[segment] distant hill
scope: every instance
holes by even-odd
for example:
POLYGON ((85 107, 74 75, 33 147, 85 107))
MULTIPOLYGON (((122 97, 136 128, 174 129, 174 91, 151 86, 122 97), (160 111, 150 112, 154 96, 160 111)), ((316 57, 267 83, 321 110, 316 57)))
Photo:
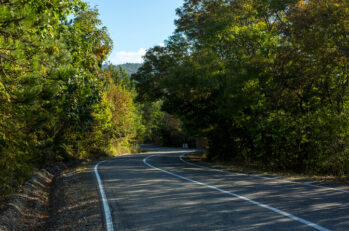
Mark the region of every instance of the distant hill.
POLYGON ((121 66, 128 74, 129 75, 130 75, 137 72, 138 68, 142 66, 142 64, 140 63, 127 63, 125 64, 117 65, 118 67, 121 66))

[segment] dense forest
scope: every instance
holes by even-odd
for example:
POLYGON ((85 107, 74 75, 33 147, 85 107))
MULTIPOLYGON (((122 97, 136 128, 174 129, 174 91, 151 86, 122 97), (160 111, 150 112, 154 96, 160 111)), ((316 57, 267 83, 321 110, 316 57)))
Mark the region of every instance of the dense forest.
POLYGON ((102 65, 112 48, 112 42, 108 35, 106 28, 101 26, 97 11, 88 7, 85 2, 78 0, 1 0, 0 9, 0 196, 0 203, 31 175, 35 169, 60 161, 98 157, 102 155, 131 151, 146 128, 142 125, 142 117, 134 100, 136 94, 134 86, 126 72, 112 65, 102 70, 102 65))
POLYGON ((96 9, 91 9, 83 0, 0 0, 0 148, 0 209, 3 202, 25 181, 30 177, 35 170, 60 161, 97 158, 102 156, 139 151, 138 144, 145 141, 165 145, 179 145, 183 136, 182 125, 178 119, 160 110, 162 101, 141 103, 135 101, 137 94, 134 81, 130 79, 130 74, 136 71, 140 64, 128 64, 117 66, 106 62, 113 45, 106 28, 102 26, 96 9))
POLYGON ((138 100, 142 102, 152 102, 163 101, 162 110, 181 119, 185 130, 193 137, 206 137, 208 141, 208 158, 234 161, 241 164, 266 166, 270 169, 300 172, 342 175, 349 172, 349 1, 345 0, 185 0, 184 5, 177 10, 176 31, 166 42, 164 47, 156 46, 147 51, 143 65, 133 77, 137 84, 138 100))
POLYGON ((142 65, 128 64, 121 67, 105 63, 113 45, 106 28, 102 26, 96 9, 91 9, 83 0, 0 0, 0 203, 4 200, 37 169, 59 161, 90 158, 135 151, 137 143, 146 142, 178 147, 183 142, 195 147, 195 139, 208 140, 208 158, 234 161, 241 164, 266 166, 271 169, 301 172, 341 175, 349 173, 349 81, 349 2, 345 0, 185 0, 184 5, 177 10, 176 30, 163 46, 155 46, 147 51, 142 65))

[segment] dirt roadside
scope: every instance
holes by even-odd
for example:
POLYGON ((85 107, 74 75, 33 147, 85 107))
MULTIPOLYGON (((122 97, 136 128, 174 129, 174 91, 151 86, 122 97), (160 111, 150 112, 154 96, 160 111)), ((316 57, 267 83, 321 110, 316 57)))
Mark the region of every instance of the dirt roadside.
POLYGON ((90 163, 80 164, 66 165, 58 167, 56 166, 38 171, 29 181, 25 183, 21 191, 16 194, 9 202, 6 209, 0 214, 0 231, 30 231, 53 230, 58 231, 69 230, 91 230, 93 231, 104 230, 104 223, 103 212, 99 198, 99 191, 94 171, 94 167, 95 163, 89 162, 90 163))
POLYGON ((69 169, 65 171, 55 179, 51 188, 49 208, 49 217, 46 223, 41 230, 53 230, 57 231, 70 230, 94 230, 92 231, 104 230, 104 222, 103 213, 99 199, 99 193, 94 171, 94 164, 89 163, 81 165, 75 168, 69 169))

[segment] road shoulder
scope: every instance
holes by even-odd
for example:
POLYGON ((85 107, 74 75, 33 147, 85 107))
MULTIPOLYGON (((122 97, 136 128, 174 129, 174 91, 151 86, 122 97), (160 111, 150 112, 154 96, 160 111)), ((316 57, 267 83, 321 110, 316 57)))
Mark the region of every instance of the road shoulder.
POLYGON ((104 219, 99 197, 99 193, 96 180, 93 169, 94 164, 84 164, 76 168, 68 169, 55 179, 51 191, 50 206, 49 210, 50 216, 43 230, 55 230, 59 231, 68 230, 92 230, 96 231, 100 230, 104 230, 104 219))

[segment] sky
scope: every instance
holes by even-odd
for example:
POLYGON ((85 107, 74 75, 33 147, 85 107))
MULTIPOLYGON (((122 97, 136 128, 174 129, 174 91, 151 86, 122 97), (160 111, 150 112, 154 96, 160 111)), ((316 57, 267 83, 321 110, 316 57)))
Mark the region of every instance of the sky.
POLYGON ((175 9, 183 5, 184 0, 86 0, 92 7, 96 6, 100 14, 99 18, 102 20, 103 26, 107 27, 114 45, 112 53, 109 56, 109 61, 114 64, 133 63, 142 63, 142 57, 145 53, 147 49, 157 45, 162 45, 164 41, 172 34, 175 29, 174 21, 176 18, 175 9))

